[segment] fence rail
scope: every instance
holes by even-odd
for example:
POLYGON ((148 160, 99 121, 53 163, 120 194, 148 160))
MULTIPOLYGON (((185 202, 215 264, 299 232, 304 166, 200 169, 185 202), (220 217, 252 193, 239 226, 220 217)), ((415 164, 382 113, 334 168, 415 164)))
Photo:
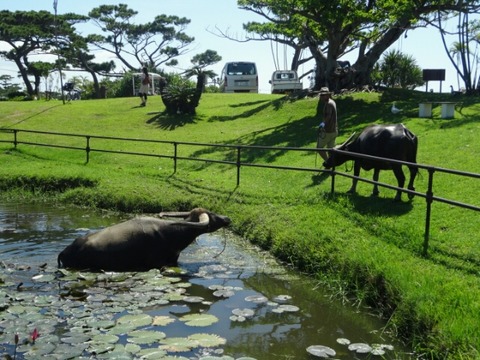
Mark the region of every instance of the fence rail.
MULTIPOLYGON (((480 179, 480 174, 430 166, 431 165, 419 164, 349 152, 348 155, 353 157, 399 164, 425 170, 428 172, 428 180, 427 191, 423 193, 368 179, 338 171, 334 168, 329 170, 305 167, 297 167, 246 162, 242 162, 242 151, 249 150, 267 150, 301 152, 311 152, 315 153, 317 149, 313 148, 281 147, 249 145, 216 144, 160 140, 130 138, 53 132, 16 129, 0 129, 0 133, 12 134, 14 138, 10 140, 0 139, 0 143, 12 143, 16 149, 19 144, 85 151, 86 155, 86 163, 89 163, 92 152, 121 154, 172 159, 174 174, 177 170, 177 164, 179 160, 208 162, 236 166, 237 171, 236 178, 236 185, 240 186, 241 167, 267 168, 281 170, 313 172, 323 172, 329 174, 331 179, 331 193, 335 192, 335 177, 340 176, 357 180, 393 190, 399 190, 405 193, 412 194, 426 199, 426 209, 425 228, 423 248, 423 255, 426 256, 428 252, 428 242, 430 235, 431 208, 434 201, 466 209, 480 212, 480 207, 478 206, 436 196, 433 193, 433 182, 435 173, 444 173, 462 177, 480 179), (127 142, 138 142, 171 145, 173 149, 173 155, 167 154, 154 154, 97 148, 91 148, 91 139, 97 139, 127 142), (178 156, 178 146, 188 146, 206 148, 220 148, 236 151, 236 161, 187 156, 178 156), (26 141, 22 141, 18 138, 21 133, 76 138, 85 138, 85 147, 26 141)), ((347 152, 335 149, 328 149, 342 154, 347 152)))

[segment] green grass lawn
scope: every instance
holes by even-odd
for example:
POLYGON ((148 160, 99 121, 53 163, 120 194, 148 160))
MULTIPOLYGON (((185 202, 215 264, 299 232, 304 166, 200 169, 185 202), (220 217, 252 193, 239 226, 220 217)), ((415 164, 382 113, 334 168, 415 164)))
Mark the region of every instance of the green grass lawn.
MULTIPOLYGON (((208 162, 180 161, 174 174, 172 159, 97 152, 91 152, 89 164, 85 163, 85 151, 26 145, 19 145, 15 150, 10 143, 0 143, 0 186, 3 198, 34 200, 44 199, 131 212, 154 212, 203 206, 232 217, 237 233, 269 250, 278 257, 317 278, 337 296, 348 297, 360 306, 371 306, 388 319, 388 329, 407 339, 419 354, 426 354, 430 357, 462 359, 480 357, 480 260, 479 213, 436 202, 432 206, 428 258, 422 256, 426 209, 426 200, 418 196, 410 202, 393 203, 394 190, 380 188, 380 198, 370 198, 372 184, 359 183, 357 196, 346 196, 351 180, 337 176, 334 197, 330 193, 330 178, 318 172, 286 171, 242 166, 240 186, 236 187, 236 166, 208 162)), ((316 99, 288 100, 276 95, 250 94, 204 94, 195 117, 162 115, 163 106, 159 97, 150 97, 147 108, 138 108, 138 98, 111 99, 73 102, 63 105, 60 101, 1 102, 0 127, 5 129, 25 129, 91 135, 201 143, 313 148, 316 142, 316 99)), ((339 142, 371 123, 403 123, 419 137, 418 163, 480 174, 480 142, 476 141, 480 128, 480 104, 471 98, 459 98, 454 120, 440 119, 440 106, 434 106, 432 119, 418 119, 418 103, 427 100, 450 100, 447 95, 412 92, 389 92, 381 94, 356 94, 336 97, 340 131, 339 142), (402 113, 395 115, 389 111, 393 100, 402 113)), ((480 206, 479 181, 435 172, 433 190, 435 196, 480 206)), ((322 163, 313 152, 256 149, 243 151, 242 162, 311 168, 322 163)), ((153 154, 174 154, 172 145, 137 142, 91 139, 90 147, 153 154)), ((230 149, 180 145, 178 156, 235 161, 237 153, 230 149)), ((48 135, 19 133, 19 140, 85 148, 85 138, 53 137, 48 135)), ((426 193, 429 175, 424 169, 415 184, 418 192, 426 193)), ((382 171, 379 181, 396 184, 392 173, 382 171)), ((12 135, 0 132, 0 141, 12 140, 12 135)), ((371 179, 372 173, 361 173, 371 179)))

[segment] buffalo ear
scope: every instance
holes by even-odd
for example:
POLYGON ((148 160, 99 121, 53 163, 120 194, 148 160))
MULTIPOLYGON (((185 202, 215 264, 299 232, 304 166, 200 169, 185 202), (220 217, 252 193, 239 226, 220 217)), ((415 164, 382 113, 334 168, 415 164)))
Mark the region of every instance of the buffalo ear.
POLYGON ((206 224, 208 224, 210 222, 210 218, 208 214, 209 213, 202 213, 201 215, 200 213, 199 219, 199 223, 206 224))
POLYGON ((210 221, 210 217, 208 213, 206 212, 200 212, 202 213, 198 214, 198 221, 191 221, 193 219, 189 219, 190 221, 186 221, 183 223, 196 227, 206 227, 209 225, 210 221))

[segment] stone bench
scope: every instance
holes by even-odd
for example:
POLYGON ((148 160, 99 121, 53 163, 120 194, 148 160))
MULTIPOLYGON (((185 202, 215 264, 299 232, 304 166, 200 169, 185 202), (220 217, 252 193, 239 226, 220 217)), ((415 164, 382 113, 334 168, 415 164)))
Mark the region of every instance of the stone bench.
POLYGON ((432 117, 432 105, 435 104, 440 104, 441 106, 441 118, 447 119, 449 118, 453 118, 454 116, 455 107, 456 103, 454 102, 422 102, 424 103, 419 103, 419 117, 422 118, 428 117, 432 117))

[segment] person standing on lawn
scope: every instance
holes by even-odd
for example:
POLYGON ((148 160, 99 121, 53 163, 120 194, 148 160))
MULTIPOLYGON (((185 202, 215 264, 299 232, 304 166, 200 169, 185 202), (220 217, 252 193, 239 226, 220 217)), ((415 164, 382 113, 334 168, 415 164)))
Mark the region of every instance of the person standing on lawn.
POLYGON ((147 99, 150 85, 151 85, 151 80, 148 71, 147 67, 143 67, 141 77, 140 75, 141 82, 139 90, 139 95, 141 99, 142 103, 141 102, 140 106, 146 106, 147 99))
MULTIPOLYGON (((335 145, 336 137, 338 136, 337 113, 337 109, 335 101, 331 97, 331 93, 327 87, 321 87, 319 95, 319 102, 317 108, 317 117, 320 113, 320 107, 323 103, 322 121, 318 127, 317 148, 322 149, 326 147, 332 149, 335 145)), ((325 162, 328 158, 328 153, 324 150, 319 150, 320 155, 325 162)))

